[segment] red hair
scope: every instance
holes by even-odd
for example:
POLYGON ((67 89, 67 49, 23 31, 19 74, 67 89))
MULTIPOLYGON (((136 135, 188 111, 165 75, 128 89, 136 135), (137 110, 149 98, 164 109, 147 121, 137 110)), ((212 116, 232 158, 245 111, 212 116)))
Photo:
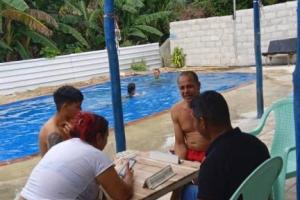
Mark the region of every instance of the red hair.
POLYGON ((94 144, 96 140, 96 135, 99 134, 102 136, 108 132, 108 121, 103 117, 99 115, 93 113, 81 111, 82 112, 77 113, 73 120, 72 121, 72 128, 70 132, 70 134, 72 138, 77 137, 84 141, 85 141, 90 144, 94 144))

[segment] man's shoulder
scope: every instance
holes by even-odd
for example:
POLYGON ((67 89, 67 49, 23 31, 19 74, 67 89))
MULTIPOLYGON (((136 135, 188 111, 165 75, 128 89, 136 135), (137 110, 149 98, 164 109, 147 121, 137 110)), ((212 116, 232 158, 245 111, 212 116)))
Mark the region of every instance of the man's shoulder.
POLYGON ((228 154, 226 153, 231 152, 231 154, 235 153, 239 154, 241 152, 238 150, 251 150, 255 149, 256 150, 267 149, 266 145, 260 140, 256 137, 247 133, 240 131, 240 129, 239 128, 235 128, 232 132, 224 134, 218 138, 218 141, 212 144, 215 153, 228 154))
POLYGON ((171 111, 172 112, 177 112, 181 110, 182 108, 183 110, 184 102, 185 101, 181 101, 179 102, 178 102, 172 106, 171 111))
POLYGON ((40 133, 41 134, 45 134, 47 135, 48 133, 57 132, 57 128, 55 124, 54 117, 49 118, 51 119, 47 119, 49 120, 45 122, 41 128, 40 133))

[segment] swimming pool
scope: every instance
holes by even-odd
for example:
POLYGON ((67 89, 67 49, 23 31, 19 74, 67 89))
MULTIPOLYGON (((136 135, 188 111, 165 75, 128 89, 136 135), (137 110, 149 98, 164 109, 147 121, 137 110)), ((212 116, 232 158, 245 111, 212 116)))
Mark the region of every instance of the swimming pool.
MULTIPOLYGON (((38 152, 38 134, 42 124, 52 116, 55 112, 55 107, 51 95, 49 95, 11 103, 0 106, 0 162, 31 155, 38 152)), ((121 84, 122 96, 126 96, 128 83, 133 82, 136 84, 136 91, 139 95, 132 98, 123 98, 123 106, 124 122, 127 123, 168 109, 174 104, 180 100, 180 95, 177 88, 176 82, 178 73, 162 73, 160 79, 155 80, 152 75, 135 76, 121 79, 121 84)), ((98 85, 91 86, 81 89, 84 95, 83 110, 92 111, 98 114, 105 116, 108 120, 111 128, 113 125, 113 118, 111 101, 110 82, 106 82, 98 85)), ((225 91, 231 89, 247 82, 255 80, 255 74, 247 73, 198 73, 201 83, 201 91, 210 90, 225 91)))

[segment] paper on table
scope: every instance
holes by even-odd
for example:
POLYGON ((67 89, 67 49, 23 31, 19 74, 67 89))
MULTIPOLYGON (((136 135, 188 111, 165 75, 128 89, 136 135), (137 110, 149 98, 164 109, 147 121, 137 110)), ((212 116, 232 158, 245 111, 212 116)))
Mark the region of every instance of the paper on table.
POLYGON ((167 165, 167 166, 163 168, 157 172, 146 179, 143 186, 144 188, 155 189, 155 188, 163 183, 168 180, 175 175, 176 175, 173 170, 171 166, 172 165, 167 165))
POLYGON ((150 151, 149 154, 149 158, 156 160, 162 161, 175 164, 180 164, 180 160, 178 156, 173 154, 165 153, 157 151, 150 151))

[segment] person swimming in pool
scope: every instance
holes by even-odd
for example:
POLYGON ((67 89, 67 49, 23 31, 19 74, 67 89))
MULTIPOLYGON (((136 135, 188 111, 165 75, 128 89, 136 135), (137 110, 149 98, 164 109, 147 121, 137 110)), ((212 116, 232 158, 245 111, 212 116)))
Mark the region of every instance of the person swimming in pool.
POLYGON ((153 70, 153 74, 155 79, 159 79, 160 77, 160 72, 159 68, 156 68, 153 70))
POLYGON ((53 144, 54 139, 56 143, 70 138, 69 133, 71 128, 69 123, 72 118, 81 110, 81 105, 84 98, 80 90, 72 86, 67 85, 59 88, 54 92, 53 96, 57 111, 55 115, 50 118, 43 126, 40 131, 39 136, 39 144, 41 157, 45 154, 53 144))
POLYGON ((137 95, 136 92, 136 87, 135 83, 129 83, 127 86, 127 96, 125 96, 130 98, 137 95))

